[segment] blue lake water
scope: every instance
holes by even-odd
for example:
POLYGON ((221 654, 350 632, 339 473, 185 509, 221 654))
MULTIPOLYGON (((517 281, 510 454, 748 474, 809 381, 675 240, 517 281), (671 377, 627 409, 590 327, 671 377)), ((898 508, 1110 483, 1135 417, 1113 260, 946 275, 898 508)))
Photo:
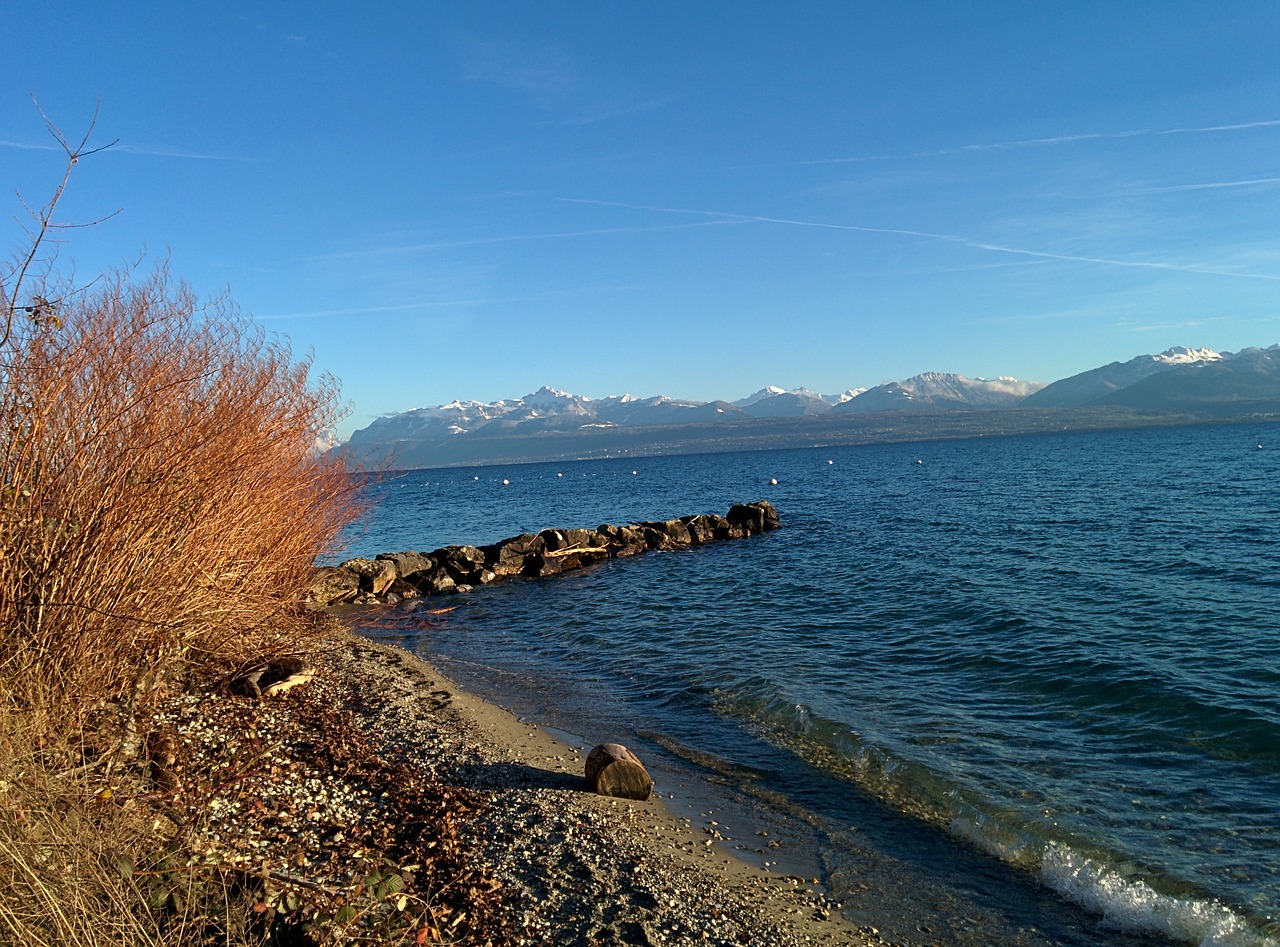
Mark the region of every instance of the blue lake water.
POLYGON ((856 921, 885 916, 885 903, 898 903, 901 928, 884 931, 904 943, 1280 945, 1280 426, 1272 424, 1039 436, 410 472, 368 487, 374 507, 342 556, 492 541, 549 527, 593 526, 726 510, 733 502, 768 499, 779 509, 785 528, 761 537, 614 561, 556 579, 510 581, 429 605, 461 605, 445 616, 398 608, 369 621, 367 633, 401 641, 483 696, 589 743, 620 739, 654 760, 660 786, 697 821, 713 808, 743 852, 820 878, 856 921))

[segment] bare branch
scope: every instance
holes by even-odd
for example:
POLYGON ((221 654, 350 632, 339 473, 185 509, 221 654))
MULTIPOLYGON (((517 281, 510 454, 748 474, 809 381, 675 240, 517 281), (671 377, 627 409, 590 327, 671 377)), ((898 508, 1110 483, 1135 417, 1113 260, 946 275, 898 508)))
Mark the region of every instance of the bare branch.
POLYGON ((97 124, 101 104, 99 100, 86 130, 78 144, 72 145, 61 130, 44 111, 35 96, 31 94, 32 102, 50 134, 57 141, 68 158, 62 178, 47 202, 37 211, 30 208, 19 194, 19 200, 35 225, 27 231, 30 239, 28 248, 19 255, 17 264, 9 275, 14 281, 7 288, 0 279, 0 302, 3 306, 3 326, 0 330, 0 349, 7 344, 11 336, 15 320, 20 313, 45 321, 56 321, 56 301, 51 301, 42 296, 33 297, 29 304, 21 303, 22 289, 39 254, 51 231, 66 230, 94 226, 116 216, 122 208, 89 222, 55 222, 52 217, 65 192, 73 169, 81 158, 101 152, 115 145, 118 139, 99 147, 89 148, 88 144, 97 124))

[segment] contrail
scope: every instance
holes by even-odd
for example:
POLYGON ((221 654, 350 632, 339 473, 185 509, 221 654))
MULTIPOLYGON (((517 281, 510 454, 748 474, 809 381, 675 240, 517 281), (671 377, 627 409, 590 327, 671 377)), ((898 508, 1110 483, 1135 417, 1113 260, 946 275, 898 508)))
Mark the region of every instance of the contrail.
POLYGON ((852 232, 897 235, 945 242, 985 251, 1051 260, 1130 268, 1147 269, 1269 281, 1280 281, 1280 276, 1244 273, 1204 266, 1071 255, 987 243, 956 235, 896 228, 884 228, 766 216, 626 203, 600 200, 560 198, 564 202, 614 207, 663 213, 701 216, 720 219, 852 232))
POLYGON ((1212 182, 1154 187, 1140 189, 1139 193, 1153 193, 1176 192, 1199 190, 1269 185, 1280 183, 1280 177, 1271 177, 1234 181, 1212 182))
MULTIPOLYGON (((151 157, 173 158, 189 160, 211 161, 256 162, 260 159, 234 155, 225 155, 146 147, 117 143, 103 149, 103 153, 117 153, 151 157)), ((0 139, 0 147, 20 150, 43 151, 63 151, 62 147, 55 143, 34 143, 0 139)))
POLYGON ((1098 140, 1114 140, 1138 137, 1189 134, 1202 134, 1245 131, 1280 126, 1280 119, 1231 124, 1163 129, 1137 129, 1109 132, 1093 132, 986 143, 978 143, 904 153, 807 160, 798 163, 802 165, 816 165, 896 160, 910 158, 937 157, 956 154, 1046 146, 1098 140))
POLYGON ((401 244, 311 255, 298 258, 291 262, 308 262, 372 257, 504 244, 561 240, 582 237, 649 233, 723 225, 726 221, 710 220, 698 222, 651 227, 623 226, 577 230, 505 235, 401 244))

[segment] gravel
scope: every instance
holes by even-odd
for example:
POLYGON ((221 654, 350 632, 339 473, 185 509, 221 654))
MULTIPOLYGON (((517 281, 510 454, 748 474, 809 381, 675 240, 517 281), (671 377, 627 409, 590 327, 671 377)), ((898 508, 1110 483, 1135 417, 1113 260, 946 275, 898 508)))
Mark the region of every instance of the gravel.
POLYGON ((154 730, 177 747, 171 767, 153 764, 153 778, 167 788, 159 807, 193 834, 195 851, 262 880, 264 904, 280 905, 282 891, 301 892, 302 918, 356 903, 393 867, 405 880, 404 890, 386 891, 355 920, 365 938, 380 929, 391 940, 434 943, 436 935, 455 943, 585 945, 879 945, 877 935, 848 925, 815 880, 782 876, 740 861, 713 839, 670 813, 657 796, 646 802, 607 799, 587 791, 580 751, 464 692, 403 649, 337 631, 327 650, 309 657, 317 669, 314 680, 286 694, 257 701, 222 693, 177 695, 166 700, 154 730))

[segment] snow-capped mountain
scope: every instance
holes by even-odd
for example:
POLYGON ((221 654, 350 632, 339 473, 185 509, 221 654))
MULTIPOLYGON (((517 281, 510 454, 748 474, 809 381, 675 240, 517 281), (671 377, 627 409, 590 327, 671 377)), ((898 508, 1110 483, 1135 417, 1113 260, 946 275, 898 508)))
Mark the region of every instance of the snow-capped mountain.
POLYGON ((1080 407, 1135 384, 1150 376, 1183 366, 1219 361, 1229 357, 1207 348, 1175 347, 1157 355, 1141 355, 1124 362, 1115 362, 1049 384, 1028 397, 1025 403, 1027 407, 1047 408, 1080 407))
POLYGON ((735 407, 745 408, 764 400, 788 393, 787 390, 776 386, 767 386, 743 398, 731 402, 735 407))
POLYGON ((785 391, 752 401, 743 408, 746 413, 755 417, 809 417, 824 414, 832 409, 832 402, 804 388, 791 391, 785 391))
POLYGON ((1210 417, 1265 415, 1274 413, 1280 400, 1280 344, 1265 349, 1253 347, 1241 351, 1176 363, 1170 370, 1151 374, 1133 384, 1108 394, 1092 404, 1105 407, 1118 407, 1140 411, 1175 411, 1210 417))
POLYGON ((869 389, 849 400, 833 407, 832 411, 845 412, 900 410, 929 406, 940 407, 1009 407, 1019 403, 1028 396, 1043 387, 1040 383, 1023 381, 1008 377, 993 379, 973 378, 951 373, 927 372, 899 382, 892 382, 869 389))
MULTIPOLYGON (((1042 423, 1017 420, 1052 412, 1100 411, 1113 420, 1120 411, 1150 417, 1175 413, 1184 418, 1280 417, 1280 345, 1232 353, 1181 347, 1104 366, 1047 385, 1006 377, 987 379, 933 371, 866 389, 850 389, 838 395, 821 395, 805 388, 766 387, 734 402, 685 400, 667 396, 637 397, 630 394, 596 399, 546 387, 521 397, 488 403, 462 400, 381 417, 353 434, 345 448, 355 461, 390 458, 409 467, 557 456, 599 456, 778 444, 789 435, 800 444, 849 436, 860 416, 909 412, 913 431, 930 430, 1007 432, 1042 423)), ((895 423, 891 418, 872 422, 882 436, 894 437, 895 423)), ((1048 429, 1060 430, 1076 421, 1066 413, 1048 429)))
POLYGON ((816 416, 824 413, 832 407, 851 400, 864 392, 865 388, 854 388, 835 395, 822 395, 803 387, 789 390, 774 386, 768 386, 731 403, 753 417, 791 417, 816 416))

